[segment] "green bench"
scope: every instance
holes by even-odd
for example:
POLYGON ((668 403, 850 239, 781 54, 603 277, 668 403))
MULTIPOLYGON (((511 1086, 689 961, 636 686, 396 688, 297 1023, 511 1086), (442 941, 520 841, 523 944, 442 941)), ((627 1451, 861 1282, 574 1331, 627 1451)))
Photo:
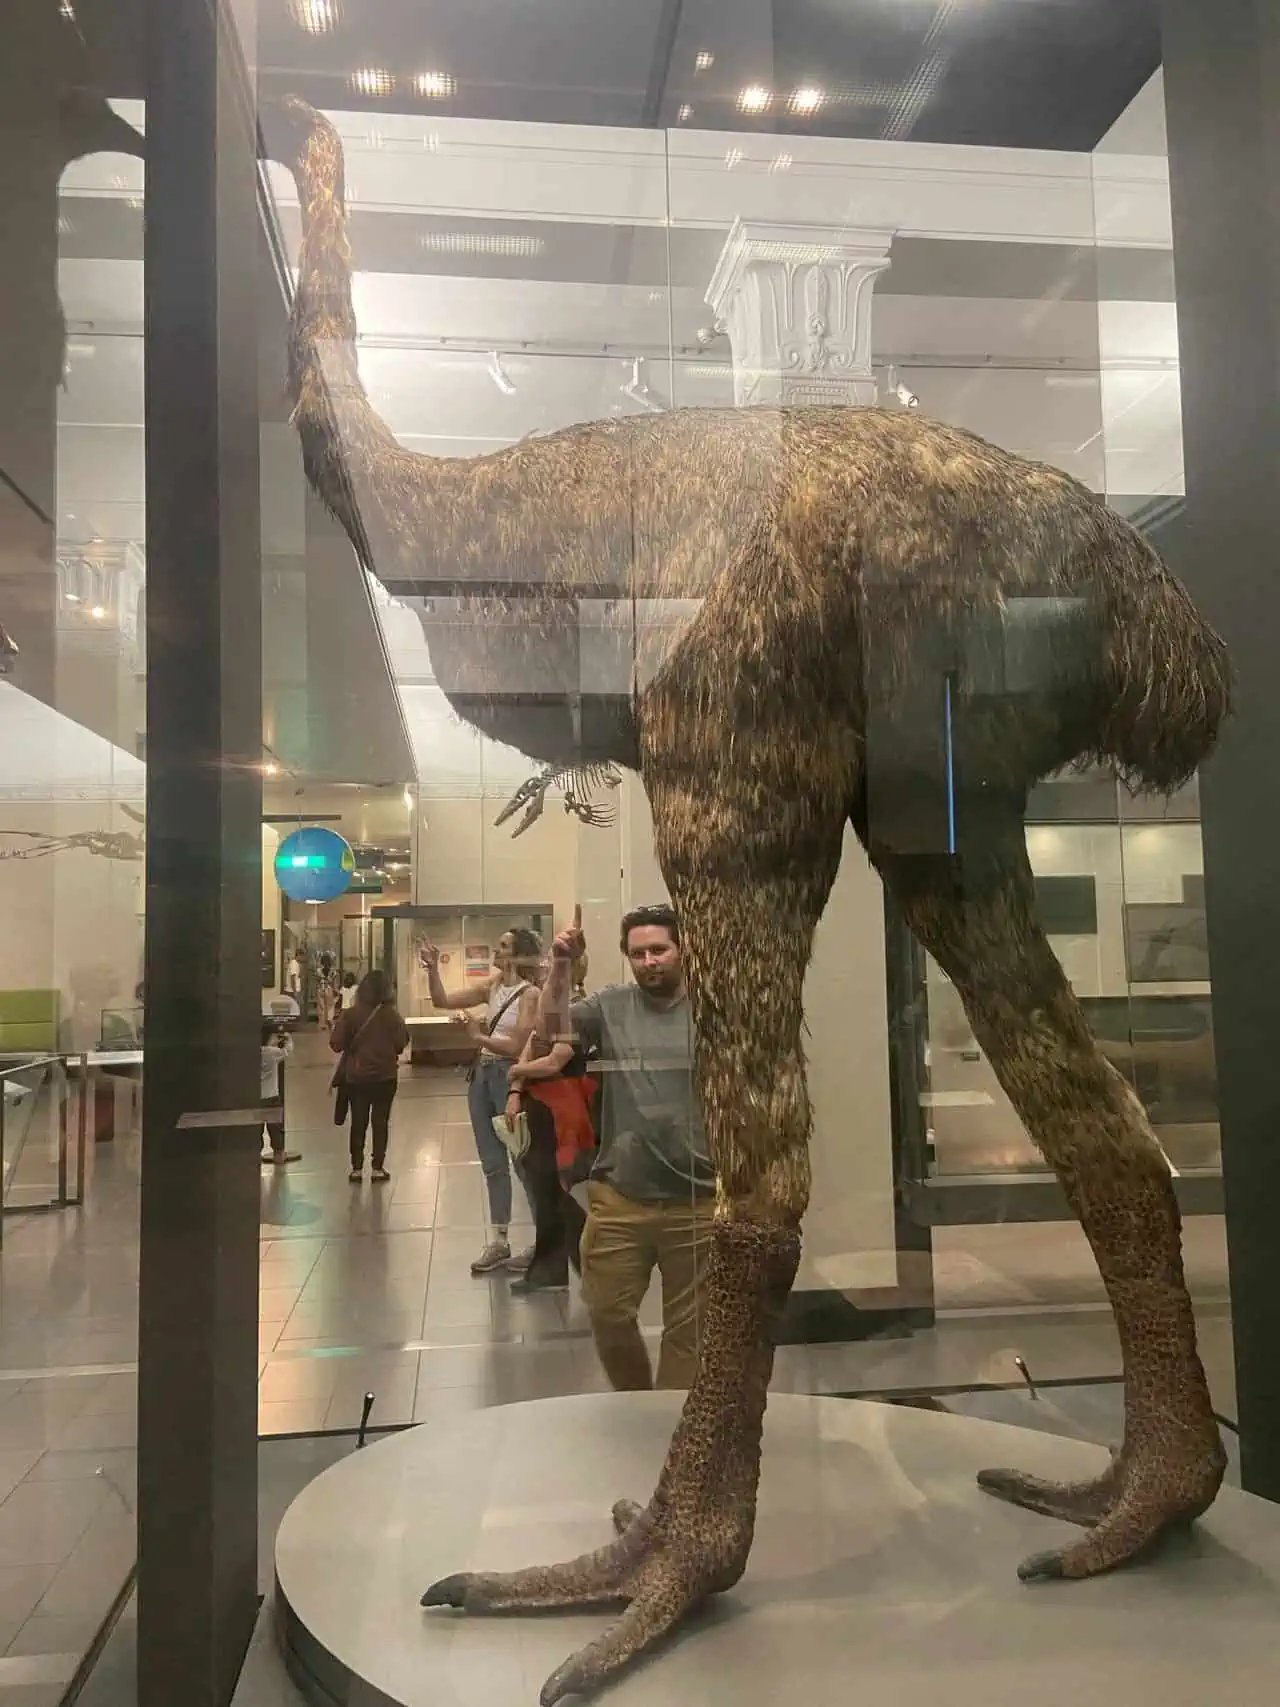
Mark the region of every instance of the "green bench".
POLYGON ((0 991, 0 1054, 14 1054, 23 1053, 36 1055, 57 1053, 59 1045, 60 1019, 60 992, 56 989, 22 989, 0 991))

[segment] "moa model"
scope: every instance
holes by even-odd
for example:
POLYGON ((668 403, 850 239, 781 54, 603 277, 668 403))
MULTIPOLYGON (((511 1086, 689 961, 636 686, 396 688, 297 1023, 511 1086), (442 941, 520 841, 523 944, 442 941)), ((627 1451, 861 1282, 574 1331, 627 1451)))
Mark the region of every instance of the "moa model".
POLYGON ((615 1507, 613 1539, 571 1563, 444 1579, 423 1600, 472 1612, 621 1606, 617 1620, 547 1681, 544 1704, 593 1688, 651 1647, 696 1605, 741 1578, 752 1542, 762 1429, 777 1323, 796 1273, 810 1181, 802 1003, 804 973, 850 820, 914 931, 961 993, 975 1036, 1089 1236, 1118 1323, 1126 1381, 1124 1444, 1098 1481, 1059 1487, 1001 1468, 980 1477, 992 1494, 1083 1526, 1079 1540, 1022 1564, 1024 1578, 1083 1578, 1120 1565, 1212 1503, 1225 1462, 1196 1345, 1171 1175, 1136 1096, 1100 1053, 1037 918, 1022 822, 1028 788, 1062 767, 1095 759, 1153 791, 1176 787, 1209 752, 1229 704, 1224 648, 1143 537, 1076 481, 914 413, 834 408, 690 410, 575 426, 474 459, 429 458, 402 449, 367 397, 358 377, 340 140, 330 122, 293 99, 265 118, 267 146, 297 180, 304 227, 290 347, 294 409, 308 476, 371 569, 430 596, 422 617, 438 680, 463 718, 545 766, 616 765, 638 770, 652 807, 658 860, 682 919, 695 1034, 695 1072, 720 1190, 700 1367, 653 1498, 615 1507), (919 713, 942 683, 948 716, 938 786, 953 789, 955 836, 936 847, 904 830, 901 805, 932 776, 919 713), (587 693, 580 601, 601 601, 626 631, 629 678, 616 692, 587 693), (1040 646, 1041 669, 1020 671, 990 638, 1011 637, 1018 612, 1060 622, 1071 644, 1040 646), (638 610, 671 611, 670 620, 633 621, 638 610))

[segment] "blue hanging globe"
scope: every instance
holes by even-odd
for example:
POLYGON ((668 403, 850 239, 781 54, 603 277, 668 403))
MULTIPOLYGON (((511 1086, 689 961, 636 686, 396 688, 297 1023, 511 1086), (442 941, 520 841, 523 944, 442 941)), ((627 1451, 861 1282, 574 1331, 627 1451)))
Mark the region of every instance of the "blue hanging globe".
POLYGON ((324 827, 314 826, 301 829, 291 834, 280 845, 274 858, 274 869, 279 888, 289 899, 302 902, 322 902, 335 899, 347 891, 355 873, 355 858, 353 850, 343 837, 324 827))

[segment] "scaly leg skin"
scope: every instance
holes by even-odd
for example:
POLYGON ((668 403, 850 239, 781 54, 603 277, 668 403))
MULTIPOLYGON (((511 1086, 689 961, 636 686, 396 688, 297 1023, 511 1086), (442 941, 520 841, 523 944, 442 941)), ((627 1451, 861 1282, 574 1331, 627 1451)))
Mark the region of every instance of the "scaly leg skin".
POLYGON ((657 1491, 647 1508, 621 1500, 612 1512, 617 1537, 611 1544, 567 1564, 506 1574, 462 1574, 439 1581, 423 1597, 424 1607, 449 1606, 473 1613, 585 1608, 622 1603, 627 1611, 602 1637, 571 1658, 549 1679, 541 1695, 542 1707, 591 1691, 649 1649, 703 1601, 734 1586, 744 1572, 753 1539, 762 1428, 778 1324, 799 1263, 800 1240, 793 1227, 726 1218, 715 1225, 708 1279, 705 1339, 699 1373, 674 1436, 657 1491))
MULTIPOLYGON (((1033 1555, 1018 1570, 1024 1582, 1046 1578, 1081 1578, 1104 1573, 1146 1553, 1165 1535, 1188 1525, 1209 1509, 1224 1477, 1226 1460, 1194 1341, 1194 1327, 1185 1288, 1171 1282, 1110 1278, 1107 1286, 1120 1324, 1126 1371, 1126 1444, 1105 1472, 1092 1483, 1063 1486, 1007 1470, 982 1472, 978 1481, 984 1489, 1014 1504, 1080 1524, 1092 1530, 1088 1538, 1062 1549, 1033 1555)), ((1152 1178, 1148 1190, 1154 1195, 1173 1197, 1166 1174, 1152 1178)), ((1176 1204, 1169 1205, 1161 1219, 1176 1228, 1176 1204)))
POLYGON ((1098 1479, 1061 1485, 1006 1469, 983 1471, 978 1483, 997 1498, 1088 1528, 1088 1536, 1064 1548, 1034 1555, 1019 1567, 1022 1580, 1089 1577, 1123 1565, 1207 1511, 1222 1482, 1226 1461, 1195 1341, 1195 1324, 1182 1266, 1179 1213, 1168 1168, 1135 1093, 1100 1053, 1034 911, 1034 888, 1020 822, 966 869, 963 897, 948 878, 912 883, 911 874, 891 866, 883 873, 901 897, 911 926, 959 990, 978 1041, 1033 1140, 1053 1167, 1094 1251, 1117 1322, 1126 1381, 1124 1447, 1098 1479))

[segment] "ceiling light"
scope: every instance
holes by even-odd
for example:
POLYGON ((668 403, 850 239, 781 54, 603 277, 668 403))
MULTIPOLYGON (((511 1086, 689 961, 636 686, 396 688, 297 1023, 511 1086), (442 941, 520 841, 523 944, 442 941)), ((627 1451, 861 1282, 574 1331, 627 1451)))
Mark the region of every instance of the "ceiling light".
POLYGON ((278 775, 280 770, 279 764, 273 760, 263 762, 262 769, 264 776, 270 777, 274 777, 278 775))
POLYGON ((101 620, 105 618, 107 613, 104 607, 100 605, 94 605, 90 611, 90 615, 97 620, 101 620))
POLYGON ((393 92, 395 85, 394 77, 386 68, 366 66, 358 69, 351 74, 348 82, 355 92, 370 97, 387 97, 393 92))
POLYGON ((65 600, 70 603, 81 603, 81 595, 73 592, 66 592, 64 595, 65 600))
POLYGON ((823 105, 826 99, 824 90, 814 85, 804 85, 797 88, 791 96, 789 105, 792 112, 798 115, 807 116, 816 113, 823 105))
POLYGON ((703 50, 696 53, 695 64, 697 71, 704 71, 710 69, 714 64, 715 57, 713 53, 703 50))
POLYGON ((517 388, 506 371, 499 352, 495 350, 490 353, 487 371, 489 376, 500 391, 507 396, 515 395, 517 388))
POLYGON ((340 9, 339 0, 290 0, 290 11, 297 25, 305 31, 314 35, 328 34, 336 28, 340 20, 340 9))
POLYGON ((680 122, 687 122, 693 115, 693 108, 689 103, 684 103, 679 107, 678 114, 678 118, 680 122))
POLYGON ((60 0, 59 11, 62 18, 67 21, 74 23, 76 20, 72 0, 60 0))
POLYGON ((740 91, 737 102, 739 109, 746 113, 755 114, 765 113, 772 103, 773 97, 772 91, 763 85, 753 84, 745 87, 740 91))
POLYGON ((482 232, 467 233, 426 231, 419 235, 419 247, 424 253, 532 258, 545 254, 546 242, 544 238, 528 234, 505 234, 482 232))
POLYGON ((886 375, 887 388, 901 407, 911 410, 919 409, 919 398, 899 378, 896 368, 890 365, 886 375))
POLYGON ((421 97, 427 99, 448 98, 456 93, 457 85, 456 78, 449 74, 437 71, 429 71, 417 74, 413 80, 414 91, 421 97))

